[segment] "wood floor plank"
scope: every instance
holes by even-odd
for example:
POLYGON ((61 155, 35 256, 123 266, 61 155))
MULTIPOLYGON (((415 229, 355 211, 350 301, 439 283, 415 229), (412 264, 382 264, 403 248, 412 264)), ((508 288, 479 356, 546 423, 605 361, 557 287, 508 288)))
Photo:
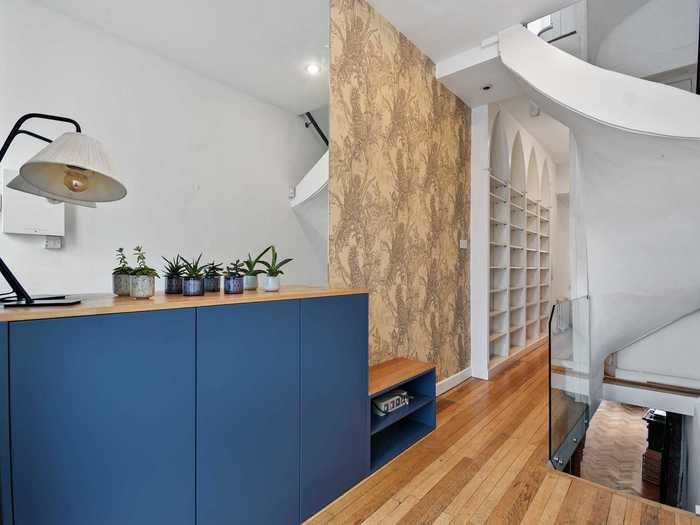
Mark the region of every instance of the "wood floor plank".
POLYGON ((459 490, 471 480, 478 471, 478 464, 470 458, 462 458, 433 488, 422 497, 409 513, 402 517, 397 523, 404 525, 410 525, 428 523, 433 523, 441 514, 459 490))
POLYGON ((543 525, 547 525, 555 523, 561 510, 568 492, 571 488, 572 480, 564 477, 558 477, 554 490, 545 507, 539 523, 543 525))
POLYGON ((613 494, 607 521, 608 525, 623 525, 625 518, 628 499, 619 494, 613 494))
POLYGON ((497 373, 491 381, 469 380, 443 395, 438 401, 439 409, 436 430, 310 519, 307 524, 368 525, 473 523, 543 525, 556 523, 661 524, 689 525, 695 521, 693 515, 609 490, 604 487, 550 469, 545 466, 548 450, 548 372, 547 349, 545 345, 515 361, 497 373))
POLYGON ((641 522, 642 506, 641 502, 633 499, 630 499, 628 503, 625 518, 624 525, 639 525, 641 522))
POLYGON ((596 489, 592 485, 582 483, 579 479, 573 480, 569 489, 565 500, 555 523, 558 525, 569 525, 579 523, 587 523, 592 513, 596 499, 596 489))
MULTIPOLYGON (((520 521, 521 525, 533 525, 537 524, 544 513, 545 508, 556 487, 559 478, 549 473, 543 480, 530 504, 527 508, 524 515, 520 521)), ((499 523, 507 523, 507 521, 503 521, 499 523)))

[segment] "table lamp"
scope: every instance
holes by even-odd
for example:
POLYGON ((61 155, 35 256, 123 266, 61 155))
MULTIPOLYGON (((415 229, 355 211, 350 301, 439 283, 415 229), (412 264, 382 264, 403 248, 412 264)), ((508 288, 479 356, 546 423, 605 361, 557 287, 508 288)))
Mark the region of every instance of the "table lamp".
MULTIPOLYGON (((0 149, 0 163, 6 154, 15 137, 24 134, 48 143, 46 147, 21 166, 19 173, 7 186, 12 189, 46 198, 53 203, 66 203, 95 208, 97 203, 116 201, 123 198, 127 192, 125 187, 112 176, 112 167, 101 143, 91 137, 84 135, 78 122, 70 118, 38 113, 31 113, 21 117, 16 123, 0 149), (41 119, 67 123, 75 126, 75 132, 65 133, 54 141, 31 131, 22 129, 22 124, 31 119, 41 119)), ((2 300, 4 306, 52 306, 80 303, 79 299, 56 296, 31 297, 17 280, 4 262, 0 258, 0 272, 11 287, 16 296, 15 300, 2 300)))

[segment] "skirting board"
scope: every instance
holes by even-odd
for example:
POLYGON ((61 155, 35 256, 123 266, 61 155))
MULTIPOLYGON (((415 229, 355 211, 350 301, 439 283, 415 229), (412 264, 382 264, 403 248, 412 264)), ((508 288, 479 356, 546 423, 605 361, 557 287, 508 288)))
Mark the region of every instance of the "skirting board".
POLYGON ((459 385, 468 379, 472 377, 471 367, 459 372, 441 381, 436 384, 436 394, 437 396, 441 395, 446 392, 459 385))

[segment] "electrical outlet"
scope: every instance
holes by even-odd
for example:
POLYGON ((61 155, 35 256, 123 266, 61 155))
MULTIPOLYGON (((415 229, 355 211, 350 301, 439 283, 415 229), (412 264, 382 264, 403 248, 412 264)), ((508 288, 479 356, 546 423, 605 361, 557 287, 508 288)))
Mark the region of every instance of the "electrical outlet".
POLYGON ((463 249, 468 250, 469 248, 469 242, 467 239, 463 239, 459 241, 459 245, 460 249, 463 249))
POLYGON ((62 237, 58 236, 46 236, 44 246, 45 249, 62 249, 62 237))

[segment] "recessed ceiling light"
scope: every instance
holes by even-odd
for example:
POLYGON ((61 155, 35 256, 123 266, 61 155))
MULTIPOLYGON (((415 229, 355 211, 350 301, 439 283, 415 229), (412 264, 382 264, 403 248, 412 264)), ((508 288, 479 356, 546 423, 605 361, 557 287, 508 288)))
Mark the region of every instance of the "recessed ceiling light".
POLYGON ((320 73, 321 69, 320 65, 319 65, 315 63, 310 63, 312 64, 307 65, 305 69, 308 74, 312 75, 316 75, 320 73))

